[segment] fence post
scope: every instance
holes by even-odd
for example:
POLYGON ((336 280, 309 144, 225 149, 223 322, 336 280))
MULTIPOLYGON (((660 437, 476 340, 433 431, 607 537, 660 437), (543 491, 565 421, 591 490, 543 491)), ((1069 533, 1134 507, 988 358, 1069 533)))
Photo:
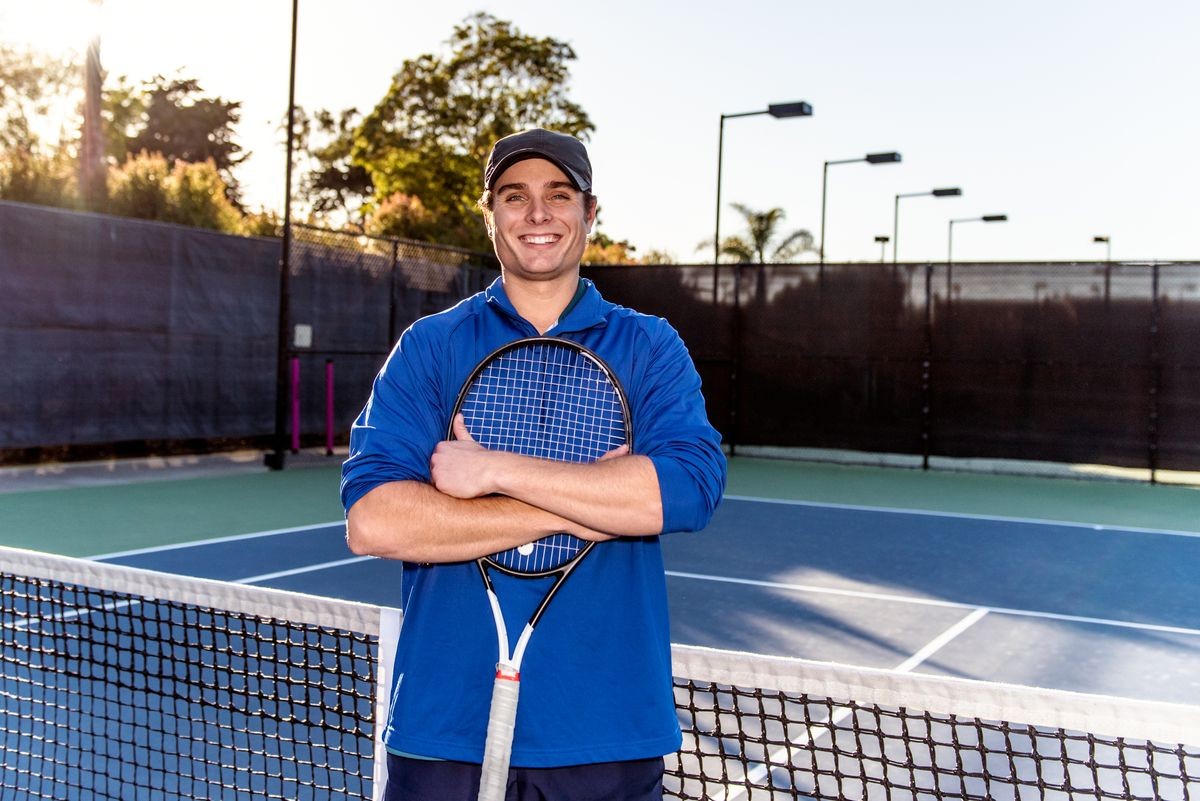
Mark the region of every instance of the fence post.
POLYGON ((398 266, 398 242, 392 239, 391 246, 391 266, 389 280, 389 309, 388 332, 388 341, 385 345, 385 350, 389 350, 397 338, 396 327, 396 298, 398 266))
POLYGON ((292 453, 299 453, 301 437, 300 374, 300 359, 293 356, 290 360, 291 384, 291 414, 292 418, 291 447, 292 453))
POLYGON ((742 267, 741 263, 735 263, 732 268, 734 272, 734 300, 732 320, 733 333, 732 337, 731 376, 730 425, 730 456, 735 455, 738 441, 740 416, 739 412, 740 396, 739 387, 741 379, 740 372, 740 367, 742 344, 740 291, 742 267))
POLYGON ((326 429, 326 456, 333 455, 334 448, 334 363, 332 358, 327 358, 325 365, 325 397, 326 413, 325 417, 326 429))
POLYGON ((925 313, 924 336, 921 381, 921 400, 922 404, 921 415, 922 470, 928 470, 930 461, 932 426, 932 379, 933 333, 932 296, 933 265, 930 263, 925 266, 925 313))
POLYGON ((1157 483, 1159 439, 1159 418, 1162 371, 1160 344, 1160 316, 1159 289, 1160 267, 1156 262, 1152 267, 1151 321, 1149 331, 1150 380, 1148 422, 1148 462, 1151 484, 1157 483))

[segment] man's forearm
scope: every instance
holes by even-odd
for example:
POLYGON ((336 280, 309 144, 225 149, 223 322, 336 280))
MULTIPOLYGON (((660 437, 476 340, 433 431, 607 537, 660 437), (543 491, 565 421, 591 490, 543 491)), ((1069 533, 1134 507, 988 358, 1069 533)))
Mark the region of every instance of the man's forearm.
POLYGON ((415 481, 402 481, 380 485, 365 495, 350 508, 347 519, 347 543, 354 553, 415 562, 434 563, 464 561, 522 545, 547 535, 563 531, 588 539, 604 539, 608 536, 563 517, 513 498, 498 496, 468 499, 454 498, 427 484, 415 481))
POLYGON ((495 454, 498 458, 493 469, 495 492, 520 500, 589 528, 620 536, 646 536, 661 533, 663 517, 659 484, 653 463, 646 456, 632 455, 584 464, 549 461, 507 454, 495 454))

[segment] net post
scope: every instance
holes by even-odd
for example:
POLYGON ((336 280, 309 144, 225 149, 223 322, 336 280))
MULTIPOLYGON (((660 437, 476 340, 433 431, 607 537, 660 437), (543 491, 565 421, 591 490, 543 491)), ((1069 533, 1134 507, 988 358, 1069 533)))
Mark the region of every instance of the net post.
POLYGON ((327 358, 325 364, 325 401, 326 455, 331 456, 334 452, 334 363, 332 358, 327 358))
POLYGON ((375 707, 374 711, 375 725, 375 739, 372 786, 373 801, 383 801, 387 783, 387 762, 386 729, 391 703, 392 677, 399 634, 402 624, 402 613, 398 608, 381 607, 379 621, 379 635, 376 670, 375 707))
POLYGON ((298 453, 300 448, 300 429, 301 425, 300 412, 300 359, 293 356, 290 360, 291 394, 291 416, 292 420, 291 443, 292 454, 298 453))

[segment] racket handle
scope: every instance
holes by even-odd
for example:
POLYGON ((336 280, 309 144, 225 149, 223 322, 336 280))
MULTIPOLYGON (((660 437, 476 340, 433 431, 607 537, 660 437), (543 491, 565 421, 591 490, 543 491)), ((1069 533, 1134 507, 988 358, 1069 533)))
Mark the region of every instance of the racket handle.
POLYGON ((519 673, 510 666, 499 663, 494 684, 485 745, 478 799, 482 801, 504 801, 506 791, 519 695, 519 673))

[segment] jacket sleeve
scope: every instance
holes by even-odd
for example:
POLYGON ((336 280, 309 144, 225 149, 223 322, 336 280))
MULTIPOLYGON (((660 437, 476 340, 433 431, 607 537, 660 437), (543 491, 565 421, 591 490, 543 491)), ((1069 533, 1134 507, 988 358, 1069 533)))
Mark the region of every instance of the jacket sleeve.
POLYGON ((351 429, 349 455, 343 466, 340 490, 344 508, 348 512, 355 502, 377 486, 393 481, 414 480, 426 482, 430 480, 429 460, 435 444, 445 438, 446 416, 442 410, 440 380, 432 365, 442 364, 442 354, 434 352, 433 342, 411 326, 402 336, 375 380, 370 397, 351 429))
POLYGON ((663 533, 699 530, 707 524, 720 501, 725 487, 727 462, 720 445, 720 436, 708 421, 699 376, 679 334, 664 320, 655 317, 655 326, 646 331, 649 339, 643 352, 648 355, 639 364, 637 397, 631 399, 634 428, 634 451, 650 458, 657 472, 663 509, 663 533))

